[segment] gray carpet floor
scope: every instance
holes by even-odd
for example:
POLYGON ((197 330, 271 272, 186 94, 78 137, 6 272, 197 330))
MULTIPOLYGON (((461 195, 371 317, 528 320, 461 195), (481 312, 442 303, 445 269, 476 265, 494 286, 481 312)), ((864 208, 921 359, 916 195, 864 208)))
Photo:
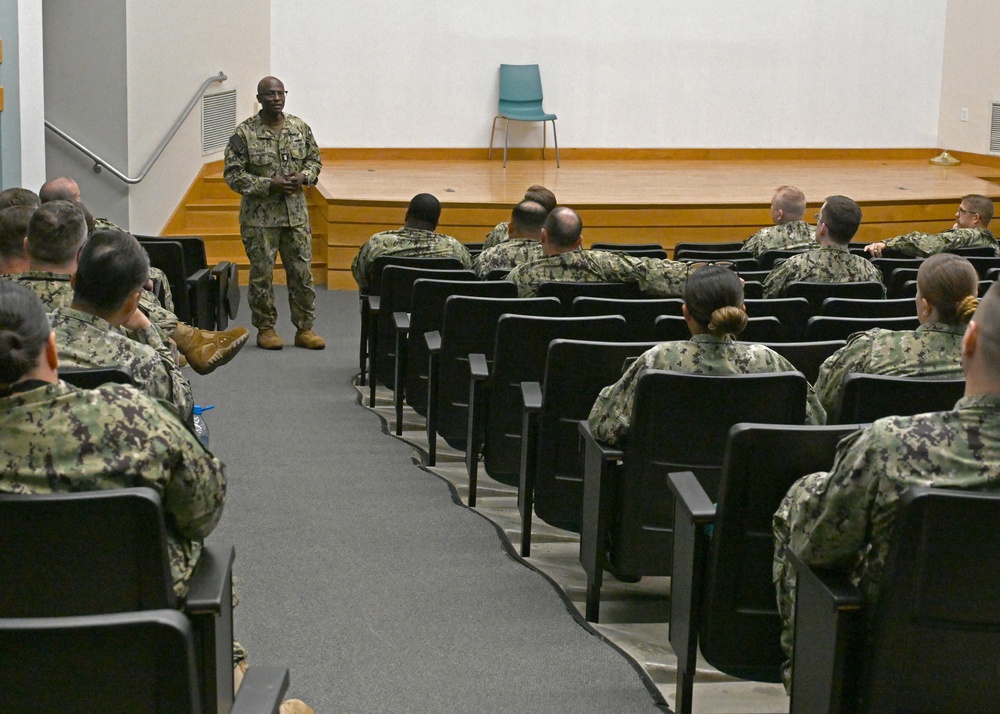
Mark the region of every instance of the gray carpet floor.
MULTIPOLYGON (((492 523, 455 502, 447 483, 415 465, 413 448, 385 434, 378 417, 359 405, 351 380, 357 370, 358 314, 356 293, 319 290, 317 294, 317 331, 328 340, 326 351, 314 352, 288 346, 278 353, 260 350, 251 342, 234 361, 208 376, 191 375, 197 404, 217 406, 207 414, 213 451, 228 465, 229 492, 223 521, 210 538, 236 544, 235 574, 240 600, 236 613, 236 636, 249 651, 251 664, 285 665, 292 670, 290 694, 308 701, 318 712, 654 712, 660 710, 637 671, 623 656, 575 620, 563 599, 546 579, 509 557, 492 523)), ((288 317, 285 287, 276 287, 280 334, 290 343, 294 330, 288 317)), ((237 323, 249 326, 249 312, 244 301, 237 323)))

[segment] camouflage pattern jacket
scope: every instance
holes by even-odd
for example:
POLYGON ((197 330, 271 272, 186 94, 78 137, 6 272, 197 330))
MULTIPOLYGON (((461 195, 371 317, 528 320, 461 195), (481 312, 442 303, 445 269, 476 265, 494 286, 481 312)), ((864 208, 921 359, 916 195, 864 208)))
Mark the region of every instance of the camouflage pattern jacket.
MULTIPOLYGON (((632 364, 619 381, 601 391, 587 420, 597 440, 619 447, 630 427, 638 381, 645 371, 652 369, 667 370, 689 374, 724 375, 796 371, 795 367, 783 357, 764 345, 736 341, 731 335, 723 337, 706 334, 699 334, 686 341, 674 341, 662 343, 644 353, 632 364)), ((806 410, 806 424, 825 424, 825 413, 813 389, 808 387, 806 410)))
POLYGON ((505 241, 489 249, 486 249, 473 259, 473 268, 480 277, 485 279, 490 271, 502 269, 509 270, 521 264, 533 261, 543 257, 542 247, 538 241, 531 239, 516 239, 505 241))
POLYGON ((889 239, 885 241, 885 246, 906 256, 919 257, 924 257, 958 248, 991 247, 995 256, 1000 256, 1000 245, 989 229, 967 228, 953 228, 938 234, 931 234, 915 232, 889 239))
POLYGON ((33 291, 41 300, 47 311, 52 311, 59 307, 68 307, 73 299, 73 289, 70 283, 71 276, 69 274, 34 271, 29 271, 20 274, 17 278, 19 282, 33 291))
POLYGON ((221 517, 226 494, 225 469, 171 411, 130 385, 106 385, 94 390, 78 390, 62 381, 0 398, 0 490, 11 493, 42 493, 95 490, 149 485, 161 494, 166 520, 169 553, 175 590, 180 597, 186 593, 187 582, 200 557, 202 540, 212 531, 221 517), (129 474, 125 479, 114 472, 129 474))
POLYGON ((831 414, 839 401, 844 381, 849 374, 858 373, 897 376, 914 376, 940 378, 962 377, 961 348, 965 326, 940 323, 924 323, 915 330, 898 330, 874 329, 852 335, 846 344, 823 362, 815 385, 816 391, 827 413, 831 414))
POLYGON ((362 247, 352 263, 352 273, 360 288, 369 287, 369 272, 375 259, 384 255, 407 257, 455 257, 462 261, 463 268, 472 268, 472 258, 466 247, 455 238, 428 230, 404 227, 399 229, 389 230, 374 234, 362 247))
POLYGON ((755 258, 759 258, 765 252, 769 250, 784 250, 811 249, 820 248, 815 238, 815 227, 804 221, 796 221, 787 223, 764 227, 744 242, 743 249, 752 252, 755 258))
POLYGON ((308 125, 298 117, 285 113, 282 128, 276 133, 257 115, 246 120, 237 127, 225 150, 224 179, 233 190, 241 194, 240 225, 265 227, 309 225, 309 218, 305 194, 301 190, 289 195, 271 191, 270 178, 284 173, 301 172, 306 176, 306 185, 315 185, 321 170, 321 159, 318 146, 308 125))
POLYGON ((590 282, 622 282, 637 283, 642 292, 659 297, 680 297, 683 293, 688 271, 688 264, 664 259, 639 258, 615 252, 595 250, 577 250, 540 258, 531 262, 520 264, 510 272, 507 279, 513 281, 518 287, 519 297, 534 297, 540 283, 555 281, 590 282))
POLYGON ((90 368, 123 366, 130 371, 138 387, 151 396, 171 403, 184 420, 190 416, 194 404, 190 384, 173 361, 171 348, 163 339, 160 332, 152 325, 142 330, 130 333, 130 338, 102 318, 70 308, 58 308, 49 315, 51 327, 57 336, 59 362, 61 366, 90 368))
MULTIPOLYGON (((882 283, 881 271, 865 258, 833 246, 826 246, 815 250, 793 256, 774 268, 768 275, 763 284, 763 292, 764 298, 782 297, 786 288, 789 283, 799 281, 833 283, 872 281, 882 283)), ((883 285, 883 297, 885 293, 883 285)))
POLYGON ((486 236, 483 247, 484 251, 494 247, 508 240, 509 240, 509 222, 503 222, 496 225, 486 236))

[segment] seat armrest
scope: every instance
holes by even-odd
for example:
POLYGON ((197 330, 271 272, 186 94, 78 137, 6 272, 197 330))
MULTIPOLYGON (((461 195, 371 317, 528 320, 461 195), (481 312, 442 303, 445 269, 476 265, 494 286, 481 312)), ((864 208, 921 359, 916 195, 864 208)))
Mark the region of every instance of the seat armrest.
POLYGON ((860 646, 863 636, 862 608, 863 598, 846 573, 827 569, 814 569, 802 561, 789 549, 785 554, 796 570, 795 627, 790 712, 838 712, 853 708, 857 695, 856 688, 860 666, 860 646))
MULTIPOLYGON (((228 544, 205 543, 197 565, 189 582, 189 587, 184 610, 190 613, 218 612, 223 604, 224 594, 228 589, 230 583, 235 555, 233 546, 228 544)), ((224 603, 228 607, 230 603, 224 603)))
POLYGON ((597 440, 594 436, 587 420, 583 420, 578 423, 578 429, 586 449, 593 449, 595 453, 600 455, 601 461, 605 462, 622 460, 625 452, 621 449, 607 445, 597 440))
POLYGON ((289 684, 289 673, 287 669, 275 667, 259 667, 255 666, 248 668, 232 707, 231 714, 277 714, 289 684))
POLYGON ((393 321, 397 333, 408 334, 410 327, 410 314, 406 312, 393 312, 393 321))
POLYGON ((426 332, 424 337, 429 353, 436 354, 440 353, 441 347, 441 335, 439 331, 426 332))
POLYGON ((489 378, 489 368, 486 357, 483 353, 469 353, 468 358, 471 380, 485 380, 489 378))
POLYGON ((543 406, 543 398, 541 386, 538 382, 521 382, 521 393, 524 411, 528 413, 536 413, 540 412, 543 406))
POLYGON ((367 301, 368 309, 373 312, 376 313, 380 310, 380 295, 365 295, 364 297, 367 301))
POLYGON ((700 483, 692 472, 676 472, 668 474, 668 486, 675 498, 679 514, 683 513, 688 521, 698 524, 705 524, 714 522, 716 515, 716 508, 700 483))

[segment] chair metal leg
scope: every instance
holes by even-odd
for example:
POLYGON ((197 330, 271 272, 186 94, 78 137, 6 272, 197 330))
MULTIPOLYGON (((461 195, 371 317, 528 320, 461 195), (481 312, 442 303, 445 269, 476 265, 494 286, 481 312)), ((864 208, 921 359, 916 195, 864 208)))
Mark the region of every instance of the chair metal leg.
POLYGON ((547 123, 543 121, 543 139, 542 156, 544 162, 546 155, 547 131, 547 123))
POLYGON ((503 168, 506 168, 508 146, 509 126, 509 119, 505 118, 506 122, 505 127, 504 155, 503 164, 503 168))
POLYGON ((552 120, 553 128, 553 132, 555 151, 557 166, 558 169, 560 166, 558 142, 557 138, 555 120, 552 120))
POLYGON ((497 121, 502 117, 498 115, 494 117, 492 130, 491 133, 490 144, 488 154, 488 160, 491 158, 497 121))

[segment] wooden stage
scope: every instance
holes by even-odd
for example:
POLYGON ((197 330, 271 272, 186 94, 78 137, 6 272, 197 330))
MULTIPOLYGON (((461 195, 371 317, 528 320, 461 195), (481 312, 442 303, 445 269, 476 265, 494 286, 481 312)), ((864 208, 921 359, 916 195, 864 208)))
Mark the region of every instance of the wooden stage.
MULTIPOLYGON (((543 162, 538 151, 509 161, 505 170, 496 156, 491 162, 467 151, 423 153, 324 150, 324 169, 317 188, 309 191, 314 238, 314 271, 318 282, 334 289, 356 289, 349 267, 360 246, 372 233, 401 226, 409 198, 420 192, 434 193, 444 205, 439 230, 467 242, 480 242, 496 223, 504 221, 529 184, 543 184, 555 192, 560 204, 577 208, 584 220, 584 242, 657 242, 669 247, 680 241, 740 241, 770 222, 769 206, 774 187, 786 183, 800 186, 810 202, 806 217, 810 220, 827 195, 842 193, 860 202, 865 214, 857 240, 872 241, 916 230, 935 232, 950 227, 961 195, 979 193, 1000 199, 1000 158, 959 154, 964 163, 954 168, 927 163, 937 150, 813 150, 674 151, 650 158, 650 152, 631 152, 638 158, 591 158, 586 152, 562 151, 562 167, 557 169, 552 154, 543 162)), ((205 234, 212 259, 235 259, 244 267, 246 263, 238 237, 238 199, 221 181, 221 166, 208 165, 163 234, 205 234)))

